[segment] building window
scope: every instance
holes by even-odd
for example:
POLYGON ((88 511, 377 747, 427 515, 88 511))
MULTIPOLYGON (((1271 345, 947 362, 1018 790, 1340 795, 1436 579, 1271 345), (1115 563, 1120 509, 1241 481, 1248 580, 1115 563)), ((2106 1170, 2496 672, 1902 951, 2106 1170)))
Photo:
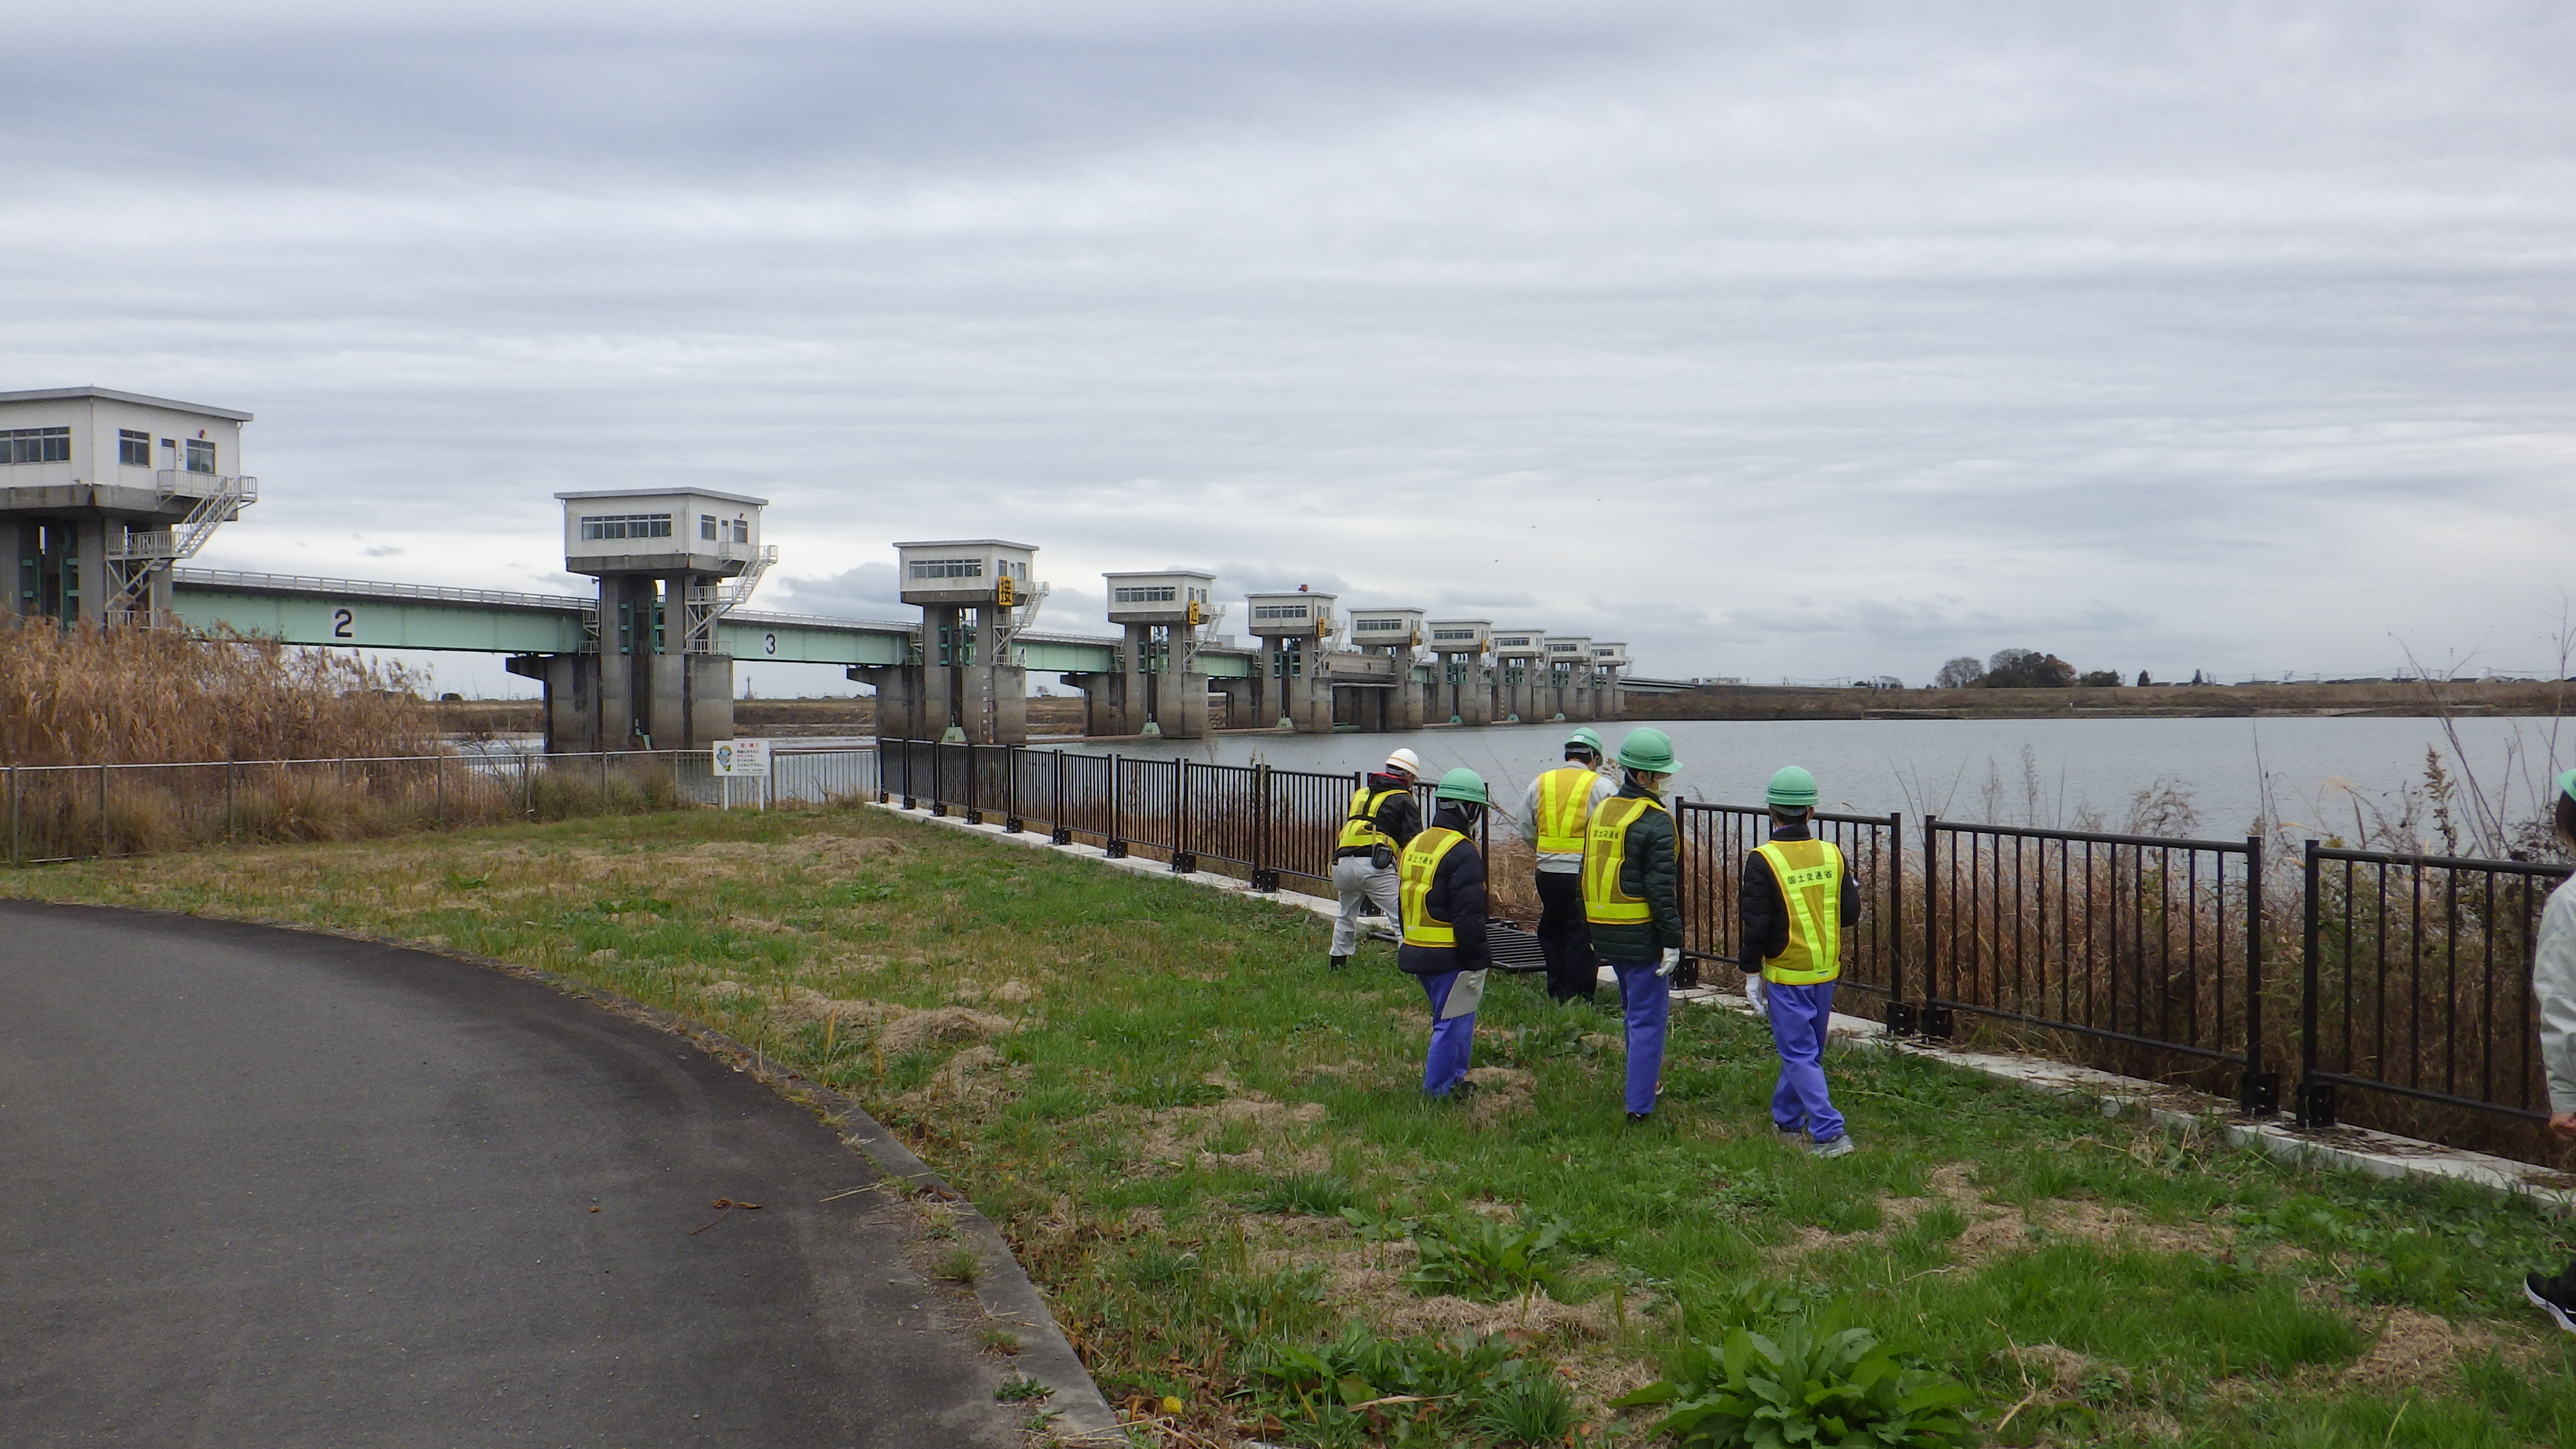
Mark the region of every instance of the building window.
POLYGON ((191 439, 185 442, 185 468, 190 473, 211 475, 217 472, 215 444, 211 440, 191 439))
POLYGON ((13 464, 70 461, 70 431, 68 427, 0 431, 0 463, 13 464))
POLYGON ((674 537, 672 513, 645 515, 619 515, 588 517, 581 519, 581 536, 584 541, 668 538, 674 537))
POLYGON ((719 541, 718 519, 712 515, 700 515, 699 520, 699 538, 703 541, 719 541))
POLYGON ((1373 619, 1365 618, 1357 621, 1356 628, 1362 632, 1389 632, 1404 631, 1407 622, 1400 619, 1373 619))
POLYGON ((1472 641, 1475 637, 1475 631, 1468 629, 1442 629, 1433 631, 1434 641, 1472 641))
POLYGON ((120 429, 118 434, 119 444, 119 461, 121 465, 148 468, 152 466, 151 435, 146 432, 120 429))
POLYGON ((1309 616, 1307 606, 1302 604, 1292 605, 1260 605, 1253 609, 1253 617, 1258 620, 1306 620, 1309 616))
POLYGON ((916 559, 909 562, 909 578, 920 580, 960 578, 974 579, 984 577, 985 559, 977 558, 916 559))
POLYGON ((1502 647, 1520 648, 1527 647, 1530 641, 1526 636, 1519 637, 1499 637, 1494 640, 1495 644, 1502 647))
POLYGON ((747 545, 750 541, 750 532, 747 518, 737 518, 729 522, 729 542, 747 545))
POLYGON ((1121 604, 1169 603, 1176 601, 1177 591, 1173 586, 1154 587, 1119 587, 1114 590, 1114 602, 1121 604))

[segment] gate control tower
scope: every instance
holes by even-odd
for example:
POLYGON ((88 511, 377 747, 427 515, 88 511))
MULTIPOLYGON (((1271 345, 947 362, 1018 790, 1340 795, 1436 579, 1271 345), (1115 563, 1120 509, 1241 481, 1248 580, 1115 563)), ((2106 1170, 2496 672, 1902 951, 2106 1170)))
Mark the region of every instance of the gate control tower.
POLYGON ((1493 696, 1483 663, 1492 631, 1490 620, 1429 621, 1430 646, 1437 661, 1429 714, 1453 724, 1485 725, 1493 721, 1493 696))
POLYGON ((1624 716, 1625 710, 1617 675, 1631 663, 1625 641, 1596 641, 1591 648, 1597 675, 1598 700, 1596 718, 1613 719, 1624 716))
POLYGON ((1492 634, 1489 646, 1496 663, 1494 675, 1494 712, 1503 722, 1518 723, 1539 718, 1537 703, 1541 686, 1546 683, 1546 635, 1542 629, 1503 629, 1492 634))
POLYGON ((1034 546, 994 538, 897 542, 900 598, 924 610, 917 658, 903 665, 852 667, 848 676, 877 685, 878 736, 985 744, 1021 744, 1026 742, 1026 673, 1015 637, 1034 622, 1047 589, 1032 580, 1034 546))
POLYGON ((1334 628, 1335 595, 1302 590, 1247 595, 1247 632, 1263 641, 1263 714, 1276 719, 1278 726, 1302 733, 1331 733, 1334 724, 1333 693, 1327 657, 1334 628))
POLYGON ((253 414, 94 387, 0 392, 0 534, 16 547, 5 613, 101 626, 176 627, 170 569, 198 552, 219 527, 258 499, 258 480, 241 471, 241 429, 253 414))
POLYGON ((1547 636, 1546 676, 1542 682, 1547 692, 1540 711, 1555 720, 1589 720, 1597 717, 1592 685, 1595 672, 1591 654, 1592 641, 1587 637, 1547 636))
POLYGON ((777 553, 760 539, 763 499, 703 489, 618 489, 557 493, 564 506, 564 568, 599 580, 591 646, 579 654, 518 656, 506 661, 510 672, 544 681, 548 750, 701 749, 732 736, 732 664, 714 627, 722 616, 748 598, 777 553))
POLYGON ((1416 650, 1425 642, 1425 612, 1418 609, 1394 608, 1390 609, 1352 609, 1350 616, 1350 641, 1365 653, 1387 657, 1392 678, 1388 689, 1358 691, 1359 723, 1362 730, 1408 730, 1421 728, 1425 721, 1424 687, 1414 678, 1416 650))
POLYGON ((1213 574, 1186 570, 1103 574, 1108 596, 1107 620, 1125 627, 1120 673, 1106 676, 1065 677, 1088 696, 1087 733, 1203 738, 1209 730, 1208 679, 1197 658, 1202 628, 1213 628, 1223 611, 1212 606, 1213 574))

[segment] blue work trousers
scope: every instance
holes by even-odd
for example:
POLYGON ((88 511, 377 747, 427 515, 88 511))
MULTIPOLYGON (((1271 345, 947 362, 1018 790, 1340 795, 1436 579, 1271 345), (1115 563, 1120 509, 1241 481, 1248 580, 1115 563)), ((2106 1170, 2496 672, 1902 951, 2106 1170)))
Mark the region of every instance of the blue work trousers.
POLYGON ((1669 979, 1657 973, 1657 960, 1639 962, 1611 961, 1620 986, 1624 1016, 1626 1055, 1625 1106, 1630 1114, 1649 1114, 1655 1105, 1665 1052, 1670 996, 1669 979))
POLYGON ((1423 1091, 1434 1097, 1448 1096, 1465 1077, 1470 1065, 1475 1019, 1473 1011, 1447 1020, 1441 1017, 1452 988, 1463 973, 1456 971, 1416 977, 1427 994, 1433 1019, 1425 1065, 1423 1091))
POLYGON ((1831 1104, 1821 1059, 1828 1032, 1835 982, 1828 981, 1806 985, 1766 983, 1770 1020, 1781 1067, 1772 1105, 1773 1122, 1783 1131, 1806 1130, 1814 1142, 1825 1143, 1842 1137, 1847 1129, 1844 1117, 1831 1104))

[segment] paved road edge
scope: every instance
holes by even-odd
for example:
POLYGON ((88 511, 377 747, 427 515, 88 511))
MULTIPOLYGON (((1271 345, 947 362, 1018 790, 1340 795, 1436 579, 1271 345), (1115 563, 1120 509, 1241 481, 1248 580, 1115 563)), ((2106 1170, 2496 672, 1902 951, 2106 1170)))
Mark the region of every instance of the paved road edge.
POLYGON ((797 1072, 713 1027, 555 971, 496 958, 392 938, 299 923, 21 897, 29 904, 171 919, 216 921, 356 941, 470 964, 526 979, 611 1012, 685 1038, 818 1116, 841 1134, 842 1142, 870 1159, 886 1176, 946 1203, 962 1240, 976 1247, 983 1264, 972 1289, 985 1313, 1026 1329, 1013 1366, 1052 1390, 1043 1407, 1053 1416, 1053 1432, 1067 1445, 1127 1445, 1125 1429, 1053 1316, 1048 1300, 1019 1262, 997 1225, 847 1095, 797 1072))

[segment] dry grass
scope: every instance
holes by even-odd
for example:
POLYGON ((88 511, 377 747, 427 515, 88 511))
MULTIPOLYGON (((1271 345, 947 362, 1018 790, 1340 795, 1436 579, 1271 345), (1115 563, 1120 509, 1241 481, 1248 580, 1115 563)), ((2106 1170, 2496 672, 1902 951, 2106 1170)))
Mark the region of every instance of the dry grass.
POLYGON ((62 629, 46 624, 0 625, 0 763, 25 765, 379 757, 428 753, 436 739, 435 727, 408 674, 350 653, 286 647, 272 641, 240 638, 209 640, 170 631, 62 629))

